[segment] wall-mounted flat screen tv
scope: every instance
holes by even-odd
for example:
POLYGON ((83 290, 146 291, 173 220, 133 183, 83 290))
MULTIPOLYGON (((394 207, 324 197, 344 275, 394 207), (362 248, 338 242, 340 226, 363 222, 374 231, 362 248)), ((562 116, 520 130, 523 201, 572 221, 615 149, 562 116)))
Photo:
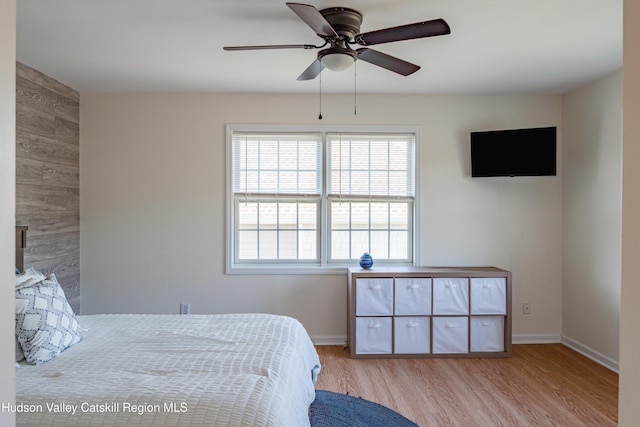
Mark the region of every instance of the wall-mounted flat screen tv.
POLYGON ((471 177, 520 176, 556 176, 556 127, 545 127, 543 128, 535 128, 474 132, 470 133, 471 157, 471 177))

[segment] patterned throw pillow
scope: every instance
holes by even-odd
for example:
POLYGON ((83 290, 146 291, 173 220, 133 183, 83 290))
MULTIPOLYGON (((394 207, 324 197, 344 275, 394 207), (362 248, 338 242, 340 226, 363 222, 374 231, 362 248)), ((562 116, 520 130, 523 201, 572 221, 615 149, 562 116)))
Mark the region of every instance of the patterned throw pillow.
POLYGON ((24 353, 27 362, 36 365, 49 361, 67 348, 81 340, 78 324, 75 315, 68 302, 64 293, 55 276, 52 273, 49 277, 31 286, 17 289, 15 294, 16 304, 16 335, 24 353))
POLYGON ((24 355, 22 349, 16 335, 15 344, 15 362, 18 362, 24 359, 24 355))
POLYGON ((46 279, 46 278, 42 273, 37 271, 33 268, 30 268, 23 273, 15 275, 15 288, 16 290, 20 288, 27 287, 38 283, 46 279))

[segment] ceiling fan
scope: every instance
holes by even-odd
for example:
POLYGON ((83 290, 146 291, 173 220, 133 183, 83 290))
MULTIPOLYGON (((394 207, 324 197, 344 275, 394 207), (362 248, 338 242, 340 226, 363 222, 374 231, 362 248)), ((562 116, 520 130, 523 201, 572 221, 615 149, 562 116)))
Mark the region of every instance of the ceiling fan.
POLYGON ((391 42, 450 34, 450 28, 446 21, 441 19, 420 22, 368 32, 360 33, 360 28, 363 18, 361 13, 353 9, 342 7, 332 7, 319 10, 312 5, 288 2, 287 6, 324 40, 324 44, 318 46, 311 44, 234 46, 223 47, 227 51, 278 49, 323 49, 318 52, 316 59, 296 80, 310 80, 316 78, 325 67, 335 71, 341 71, 347 69, 356 60, 361 60, 405 76, 409 75, 419 70, 420 66, 416 65, 395 57, 366 47, 354 49, 350 45, 368 46, 391 42))

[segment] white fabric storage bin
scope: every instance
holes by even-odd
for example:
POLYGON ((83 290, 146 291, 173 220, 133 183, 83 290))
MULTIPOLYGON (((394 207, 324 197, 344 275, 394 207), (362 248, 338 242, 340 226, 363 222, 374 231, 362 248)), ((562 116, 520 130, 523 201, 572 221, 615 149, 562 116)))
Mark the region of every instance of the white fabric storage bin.
POLYGON ((468 278, 433 278, 433 314, 469 314, 469 299, 468 278))
POLYGON ((468 341, 468 324, 469 320, 468 317, 434 317, 432 320, 433 326, 432 353, 437 353, 441 354, 448 353, 467 353, 469 348, 468 341))
POLYGON ((471 352, 504 352, 504 316, 472 316, 470 321, 471 329, 471 352))
POLYGON ((384 316, 393 314, 393 278, 358 278, 356 281, 356 316, 384 316))
POLYGON ((389 317, 356 317, 356 354, 390 354, 392 351, 392 319, 389 317))
POLYGON ((394 286, 395 288, 395 315, 427 315, 431 314, 431 278, 396 278, 394 286))
POLYGON ((394 317, 394 353, 399 354, 422 354, 430 352, 430 317, 394 317))
POLYGON ((506 278, 471 278, 470 290, 471 296, 471 314, 506 314, 506 278))

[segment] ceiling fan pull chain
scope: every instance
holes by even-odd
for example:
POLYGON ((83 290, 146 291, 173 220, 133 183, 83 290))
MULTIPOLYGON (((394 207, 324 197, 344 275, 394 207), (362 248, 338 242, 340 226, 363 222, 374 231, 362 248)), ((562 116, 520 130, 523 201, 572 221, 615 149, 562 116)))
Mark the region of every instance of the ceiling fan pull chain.
POLYGON ((319 114, 318 119, 321 120, 323 119, 321 109, 322 111, 322 74, 320 71, 319 80, 319 114))
POLYGON ((357 115, 357 61, 354 61, 354 115, 357 115))

